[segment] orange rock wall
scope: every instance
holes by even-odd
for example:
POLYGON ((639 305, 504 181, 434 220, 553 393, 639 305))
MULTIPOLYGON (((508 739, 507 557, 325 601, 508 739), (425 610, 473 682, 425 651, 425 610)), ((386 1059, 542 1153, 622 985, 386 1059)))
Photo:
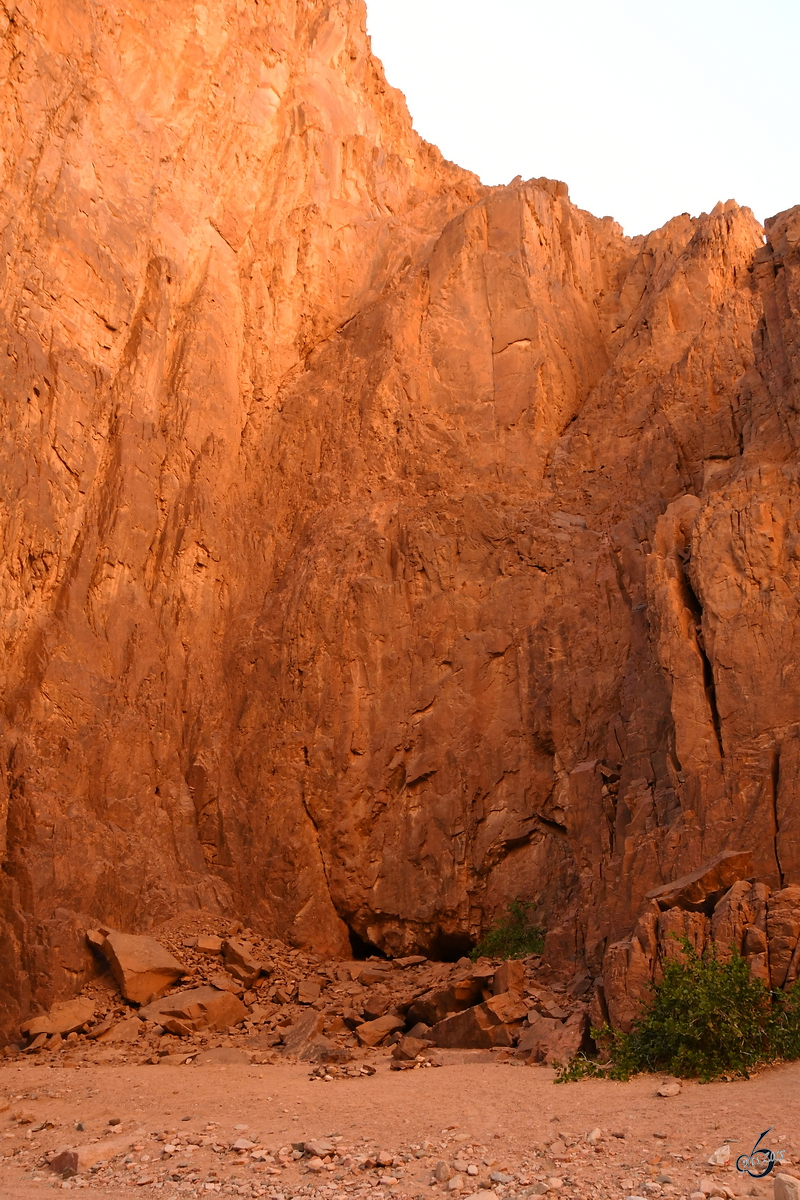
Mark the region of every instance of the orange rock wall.
POLYGON ((10 1029, 31 1004, 71 994, 91 967, 81 933, 91 923, 143 929, 185 906, 234 911, 255 925, 331 952, 347 947, 347 927, 385 950, 455 952, 515 895, 539 897, 552 956, 600 964, 606 943, 629 932, 648 890, 728 848, 752 850, 759 878, 773 888, 800 882, 797 470, 799 211, 776 218, 767 247, 750 211, 731 205, 635 239, 570 204, 564 185, 541 179, 488 190, 415 136, 403 101, 370 54, 360 0, 323 5, 300 1, 27 0, 2 15, 2 418, 0 544, 3 847, 1 955, 8 966, 0 1018, 10 1029))

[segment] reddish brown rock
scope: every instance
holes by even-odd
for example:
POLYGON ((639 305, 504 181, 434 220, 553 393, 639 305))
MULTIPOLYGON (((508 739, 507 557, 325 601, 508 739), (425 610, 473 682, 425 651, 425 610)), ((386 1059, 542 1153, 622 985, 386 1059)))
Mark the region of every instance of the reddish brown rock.
POLYGON ((492 990, 495 996, 511 991, 521 994, 524 990, 525 980, 525 966, 521 960, 510 959, 500 964, 493 976, 492 983, 492 990))
POLYGON ((768 956, 770 983, 773 988, 789 988, 800 976, 800 886, 794 885, 771 894, 768 904, 766 928, 768 944, 768 956))
POLYGON ((513 1039, 508 1029, 499 1016, 489 1007, 489 1003, 483 1003, 445 1018, 432 1027, 429 1035, 431 1043, 441 1048, 489 1048, 493 1046, 509 1046, 513 1044, 513 1039))
POLYGON ((709 904, 713 907, 722 896, 735 882, 747 879, 752 873, 752 857, 749 852, 728 850, 723 852, 711 861, 689 874, 671 883, 647 892, 647 898, 657 903, 662 910, 680 908, 689 911, 705 911, 709 904))
POLYGON ((93 1018, 96 1008, 95 1002, 88 998, 78 998, 72 1001, 62 1002, 54 1005, 47 1014, 30 1019, 21 1025, 21 1030, 32 1039, 42 1033, 49 1034, 68 1034, 82 1029, 93 1018))
POLYGON ((362 1023, 355 1030, 356 1036, 362 1045, 373 1047, 378 1045, 390 1034, 403 1027, 405 1023, 403 1019, 390 1013, 376 1019, 362 1023))
POLYGON ((159 1022, 173 1033, 186 1034, 204 1029, 222 1030, 238 1023, 246 1017, 247 1011, 242 1002, 231 992, 211 986, 205 986, 179 992, 150 1003, 139 1010, 139 1017, 144 1020, 159 1022))
POLYGON ((521 1036, 518 1049, 530 1052, 528 1061, 532 1063, 543 1062, 548 1065, 559 1063, 566 1064, 584 1047, 589 1031, 589 1016, 581 1010, 570 1015, 564 1023, 539 1016, 531 1025, 531 1028, 521 1036))
POLYGON ((126 934, 103 928, 100 946, 124 997, 134 1003, 145 1005, 168 990, 184 973, 184 966, 157 941, 147 936, 126 934))
POLYGON ((294 943, 349 957, 349 931, 390 955, 463 953, 515 896, 538 899, 549 955, 598 975, 607 949, 628 938, 650 890, 749 840, 753 879, 774 889, 800 884, 800 672, 797 668, 798 377, 798 210, 761 226, 732 202, 636 238, 572 205, 565 185, 541 178, 488 189, 423 143, 369 48, 362 3, 239 5, 223 0, 212 22, 189 0, 126 0, 112 20, 102 6, 71 6, 69 24, 32 2, 2 28, 5 71, 0 476, 6 503, 0 564, 3 605, 0 951, 9 981, 0 996, 0 1025, 12 1032, 30 1008, 70 996, 97 966, 81 932, 100 920, 142 929, 180 907, 226 912, 294 943))

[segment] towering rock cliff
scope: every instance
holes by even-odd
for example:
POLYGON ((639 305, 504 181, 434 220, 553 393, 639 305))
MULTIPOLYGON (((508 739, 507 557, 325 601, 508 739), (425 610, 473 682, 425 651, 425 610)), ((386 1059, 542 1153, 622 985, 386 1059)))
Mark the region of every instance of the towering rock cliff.
POLYGON ((800 543, 797 449, 800 209, 761 227, 733 202, 635 239, 570 204, 565 186, 543 179, 488 189, 415 136, 403 101, 369 51, 362 0, 323 5, 304 0, 126 0, 116 8, 91 0, 5 0, 2 21, 2 593, 2 1023, 10 1030, 28 1005, 71 994, 91 967, 82 931, 96 920, 143 929, 181 907, 229 910, 299 943, 344 952, 350 933, 387 951, 460 952, 511 896, 537 897, 549 929, 548 954, 598 967, 607 943, 629 931, 647 891, 726 849, 750 849, 758 879, 772 887, 800 882, 798 603, 800 543))

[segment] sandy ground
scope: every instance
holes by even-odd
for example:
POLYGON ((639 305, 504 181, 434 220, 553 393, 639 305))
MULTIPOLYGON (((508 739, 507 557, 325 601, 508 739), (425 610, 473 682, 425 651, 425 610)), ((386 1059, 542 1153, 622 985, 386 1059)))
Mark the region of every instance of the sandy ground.
POLYGON ((5 1200, 51 1196, 54 1189, 87 1190, 104 1198, 233 1194, 247 1196, 345 1198, 468 1196, 482 1186, 507 1199, 552 1191, 569 1197, 690 1196, 704 1176, 742 1195, 772 1196, 772 1178, 757 1182, 736 1172, 733 1158, 750 1150, 760 1132, 773 1126, 769 1139, 790 1172, 800 1176, 800 1063, 768 1070, 750 1080, 706 1085, 684 1082, 680 1095, 666 1099, 656 1096, 661 1078, 641 1077, 625 1084, 597 1080, 556 1086, 551 1069, 497 1063, 487 1051, 451 1055, 442 1068, 391 1073, 385 1057, 372 1077, 313 1082, 303 1064, 95 1067, 78 1069, 10 1062, 0 1066, 0 1100, 10 1105, 0 1116, 0 1196, 5 1200), (54 1147, 83 1145, 112 1132, 114 1137, 139 1130, 129 1159, 62 1183, 41 1160, 54 1147), (310 1173, 307 1159, 291 1159, 291 1143, 336 1136, 336 1160, 310 1173), (243 1153, 229 1149, 242 1136, 276 1156, 282 1148, 289 1163, 254 1161, 249 1148, 243 1153), (214 1144, 164 1158, 163 1146, 195 1134, 214 1144), (726 1140, 733 1146, 731 1164, 710 1168, 706 1158, 726 1140), (432 1168, 444 1161, 457 1182, 431 1182, 432 1168), (371 1165, 380 1150, 396 1160, 389 1165, 371 1165), (596 1127, 603 1131, 595 1147, 585 1139, 596 1127), (49 1120, 53 1126, 32 1134, 33 1127, 49 1120), (496 1183, 490 1176, 498 1171, 507 1178, 496 1183))

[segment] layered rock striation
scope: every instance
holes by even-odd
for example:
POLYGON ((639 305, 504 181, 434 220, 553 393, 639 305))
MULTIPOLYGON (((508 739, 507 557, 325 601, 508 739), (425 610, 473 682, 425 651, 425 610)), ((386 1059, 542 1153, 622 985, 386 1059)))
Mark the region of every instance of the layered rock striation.
POLYGON ((733 202, 634 239, 571 204, 564 185, 541 179, 488 189, 421 140, 369 49, 361 0, 191 3, 32 0, 2 8, 2 413, 0 563, 2 650, 2 1021, 9 1030, 30 1007, 71 996, 93 966, 82 932, 99 921, 142 931, 180 908, 225 912, 324 953, 349 952, 348 932, 388 953, 460 954, 512 896, 539 899, 551 958, 599 969, 608 946, 629 934, 652 890, 727 850, 750 851, 751 879, 777 893, 799 883, 798 472, 800 209, 760 225, 733 202))

